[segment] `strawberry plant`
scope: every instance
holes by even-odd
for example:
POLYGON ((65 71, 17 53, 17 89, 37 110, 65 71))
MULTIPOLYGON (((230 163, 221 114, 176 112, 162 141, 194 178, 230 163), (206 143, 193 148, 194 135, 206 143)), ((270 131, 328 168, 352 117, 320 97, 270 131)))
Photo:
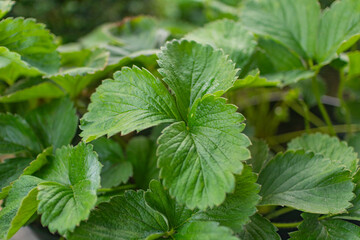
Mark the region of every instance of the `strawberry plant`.
POLYGON ((154 0, 157 16, 139 16, 124 19, 120 22, 101 25, 75 43, 64 44, 36 20, 19 17, 5 17, 16 3, 8 0, 1 0, 0 5, 0 128, 0 239, 12 239, 27 226, 42 239, 96 240, 139 239, 239 239, 246 240, 297 239, 360 239, 360 179, 358 154, 360 150, 359 78, 360 56, 357 43, 360 35, 360 2, 356 0, 339 0, 332 3, 313 0, 184 1, 154 0), (206 24, 201 27, 187 21, 194 10, 206 24))

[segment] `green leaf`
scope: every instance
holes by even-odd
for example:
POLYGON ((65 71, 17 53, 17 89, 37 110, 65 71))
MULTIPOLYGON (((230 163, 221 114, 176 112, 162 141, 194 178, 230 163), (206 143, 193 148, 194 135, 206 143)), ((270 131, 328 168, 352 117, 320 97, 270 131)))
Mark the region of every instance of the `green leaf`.
POLYGON ((307 153, 301 150, 295 152, 291 151, 281 154, 276 155, 265 167, 260 173, 258 179, 258 183, 262 186, 260 192, 262 199, 259 205, 285 205, 302 211, 314 213, 331 214, 345 212, 345 209, 351 206, 350 202, 354 196, 352 192, 354 185, 351 181, 350 172, 344 170, 342 166, 319 154, 315 155, 311 152, 307 153))
POLYGON ((288 148, 293 150, 297 150, 302 149, 306 151, 311 151, 317 154, 320 154, 327 158, 329 158, 333 163, 343 165, 354 174, 355 174, 358 166, 357 165, 358 161, 357 154, 352 147, 349 147, 345 141, 341 141, 337 138, 325 134, 317 133, 315 134, 305 134, 300 137, 294 139, 288 144, 288 148))
POLYGON ((144 69, 142 70, 134 66, 132 69, 128 68, 123 68, 121 72, 116 72, 113 79, 105 80, 91 97, 92 101, 88 108, 89 112, 84 115, 81 121, 81 128, 83 131, 81 135, 85 141, 91 141, 105 134, 111 136, 119 132, 124 135, 134 130, 139 131, 166 122, 173 122, 179 118, 175 103, 172 97, 160 80, 154 77, 151 73, 144 69))
POLYGON ((2 0, 1 2, 0 0, 0 18, 4 17, 12 8, 13 4, 14 6, 15 1, 6 0, 2 0))
MULTIPOLYGON (((4 144, 8 144, 12 146, 17 150, 21 148, 31 153, 37 153, 41 152, 42 147, 40 142, 36 135, 27 122, 23 118, 18 115, 0 113, 0 141, 4 144)), ((5 148, 6 153, 10 153, 6 150, 5 148)))
POLYGON ((32 77, 33 76, 41 75, 41 72, 37 69, 28 65, 27 63, 21 60, 21 56, 17 53, 9 51, 6 47, 0 47, 0 79, 3 80, 10 85, 12 85, 19 77, 24 76, 32 77))
POLYGON ((221 226, 219 226, 219 224, 215 222, 189 222, 191 223, 187 223, 180 228, 174 236, 175 240, 188 240, 199 239, 216 240, 220 239, 225 240, 237 240, 238 238, 232 235, 232 233, 231 229, 221 226))
POLYGON ((0 21, 0 32, 2 33, 0 37, 0 46, 7 47, 10 51, 15 52, 21 55, 21 60, 33 67, 35 67, 44 73, 52 74, 58 71, 60 64, 60 60, 59 55, 56 50, 57 46, 53 35, 49 31, 45 29, 45 25, 36 23, 33 19, 14 18, 8 18, 0 21))
POLYGON ((302 80, 307 79, 314 77, 315 73, 313 71, 301 70, 292 70, 290 71, 280 72, 269 74, 264 75, 265 79, 266 77, 269 82, 276 82, 280 83, 280 86, 286 86, 291 84, 296 83, 302 80))
POLYGON ((4 162, 0 164, 0 199, 5 198, 8 194, 12 186, 13 182, 23 175, 30 175, 34 173, 44 166, 47 162, 47 156, 52 153, 52 147, 46 149, 41 153, 37 156, 35 160, 33 160, 30 158, 14 158, 5 160, 4 162))
POLYGON ((234 64, 219 50, 214 50, 210 45, 203 45, 192 41, 182 40, 174 40, 166 44, 158 55, 159 59, 158 62, 160 67, 159 72, 164 78, 163 80, 176 95, 176 102, 184 120, 186 118, 189 110, 196 100, 201 98, 206 94, 210 93, 220 96, 233 85, 237 71, 234 67, 234 64))
POLYGON ((98 161, 96 153, 92 151, 92 146, 81 143, 75 147, 65 146, 57 150, 55 157, 50 159, 48 164, 45 169, 38 176, 46 181, 38 186, 39 191, 38 196, 39 204, 38 213, 42 214, 41 219, 42 224, 48 227, 51 232, 58 231, 62 236, 68 231, 72 231, 81 221, 87 219, 91 210, 95 205, 97 197, 96 191, 100 186, 100 177, 101 165, 98 161))
POLYGON ((235 182, 234 173, 241 173, 243 167, 241 161, 249 158, 250 154, 246 147, 250 144, 249 139, 241 133, 244 127, 241 123, 244 119, 242 115, 236 112, 236 106, 226 104, 226 100, 212 95, 206 95, 202 99, 198 99, 193 105, 188 115, 188 126, 183 122, 177 122, 164 129, 163 133, 158 140, 159 145, 158 150, 158 166, 161 168, 160 173, 164 186, 168 188, 171 196, 175 196, 180 203, 184 203, 190 208, 197 207, 202 210, 207 207, 221 204, 225 199, 225 194, 234 190, 235 186, 235 182))
POLYGON ((254 172, 258 173, 265 167, 267 163, 270 159, 269 154, 270 151, 268 146, 265 140, 257 139, 253 140, 252 141, 252 145, 248 147, 251 153, 251 157, 247 162, 251 165, 254 172))
POLYGON ((92 212, 89 219, 81 224, 74 232, 69 235, 68 240, 112 240, 135 239, 156 239, 164 235, 168 230, 167 224, 163 216, 146 205, 144 198, 144 191, 140 190, 138 191, 128 191, 122 196, 112 198, 109 203, 102 203, 94 210, 92 212))
POLYGON ((197 41, 197 42, 211 45, 215 48, 223 49, 224 53, 229 55, 230 59, 235 62, 237 67, 243 68, 249 61, 251 56, 252 55, 256 45, 255 37, 249 31, 245 29, 242 23, 227 19, 223 19, 221 20, 215 21, 208 24, 204 27, 196 30, 186 35, 186 39, 197 41))
POLYGON ((256 206, 260 198, 258 194, 260 190, 260 186, 256 184, 257 176, 251 171, 251 167, 245 165, 243 171, 240 175, 236 175, 236 186, 234 192, 228 195, 223 203, 219 206, 209 210, 205 211, 201 211, 195 214, 192 218, 193 219, 201 221, 215 221, 220 223, 220 225, 226 226, 232 229, 236 233, 241 232, 243 225, 249 221, 249 216, 253 215, 256 211, 256 206))
POLYGON ((77 129, 78 119, 75 109, 72 102, 68 98, 64 97, 43 105, 29 113, 26 118, 27 120, 34 130, 36 134, 41 140, 44 146, 54 146, 55 149, 60 147, 64 145, 70 144, 75 134, 77 129))
POLYGON ((127 159, 132 163, 133 167, 133 176, 135 183, 138 188, 147 189, 151 180, 159 178, 159 170, 157 167, 156 144, 155 142, 143 136, 139 136, 131 139, 128 144, 126 150, 127 155, 127 159))
POLYGON ((251 217, 250 218, 250 222, 244 226, 243 230, 239 235, 242 240, 281 240, 280 236, 277 233, 277 229, 270 221, 258 214, 256 214, 251 217))
POLYGON ((290 234, 292 240, 338 240, 349 239, 356 240, 360 239, 360 227, 352 223, 340 220, 330 219, 318 220, 319 215, 304 213, 302 215, 304 222, 298 226, 299 230, 290 234))
POLYGON ((276 81, 270 81, 267 79, 261 76, 260 77, 260 72, 259 70, 255 70, 255 71, 250 72, 246 77, 239 79, 235 82, 231 90, 235 90, 240 88, 263 87, 273 87, 277 86, 280 82, 276 81))
POLYGON ((21 176, 18 180, 14 182, 12 189, 11 189, 4 208, 0 212, 0 239, 9 239, 31 218, 34 213, 36 213, 38 202, 36 198, 38 192, 36 186, 43 181, 38 178, 31 176, 21 176))
POLYGON ((131 162, 125 160, 121 146, 114 141, 103 137, 92 142, 94 147, 94 151, 97 152, 100 161, 103 166, 101 173, 101 186, 104 188, 109 188, 117 186, 122 183, 126 183, 131 176, 132 176, 133 170, 131 162))
POLYGON ((156 211, 164 215, 168 222, 170 228, 177 228, 190 219, 190 218, 194 211, 189 210, 183 205, 178 204, 169 194, 164 188, 160 182, 156 180, 152 180, 149 185, 149 190, 145 194, 145 200, 148 205, 149 206, 156 211))

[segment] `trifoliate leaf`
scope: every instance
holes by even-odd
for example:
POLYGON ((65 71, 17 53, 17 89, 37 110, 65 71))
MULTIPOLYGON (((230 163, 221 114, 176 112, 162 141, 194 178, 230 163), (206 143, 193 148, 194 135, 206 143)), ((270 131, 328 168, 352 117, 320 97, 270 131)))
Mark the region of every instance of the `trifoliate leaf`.
POLYGON ((87 219, 91 210, 95 205, 97 197, 96 192, 100 185, 100 177, 101 165, 98 161, 96 153, 92 151, 92 146, 81 143, 75 147, 65 146, 57 150, 54 158, 49 159, 49 163, 38 176, 46 181, 38 186, 39 191, 38 196, 39 204, 38 213, 42 214, 41 219, 42 224, 48 227, 51 232, 57 231, 63 235, 68 231, 72 231, 81 221, 87 219))
POLYGON ((234 173, 241 173, 243 167, 241 161, 249 158, 250 154, 246 147, 250 144, 249 139, 241 133, 244 127, 241 123, 244 119, 242 115, 236 112, 236 106, 226 104, 226 100, 212 95, 206 95, 194 103, 188 115, 188 126, 183 122, 177 122, 164 129, 162 134, 158 140, 159 145, 158 150, 158 166, 161 168, 160 173, 164 186, 168 188, 171 196, 175 196, 180 203, 185 203, 189 208, 193 208, 197 207, 202 210, 208 207, 221 204, 225 199, 225 194, 234 190, 235 186, 235 182, 234 173))
POLYGON ((226 226, 232 229, 236 233, 241 232, 243 225, 249 221, 249 216, 253 215, 256 211, 256 206, 260 198, 258 194, 260 187, 257 183, 256 185, 257 176, 251 171, 251 167, 245 165, 243 171, 240 175, 236 175, 236 185, 234 193, 229 194, 221 205, 212 209, 205 211, 201 211, 195 214, 192 218, 197 220, 204 221, 215 221, 220 223, 220 225, 226 226))
POLYGON ((259 139, 254 139, 256 140, 252 140, 252 145, 248 147, 251 153, 251 157, 247 162, 251 165, 254 172, 259 173, 265 166, 270 159, 269 156, 269 148, 266 142, 266 141, 259 139))
POLYGON ((131 139, 128 144, 126 150, 127 155, 127 159, 132 163, 133 167, 133 176, 136 186, 143 189, 148 189, 149 183, 152 179, 159 179, 159 169, 157 168, 156 143, 150 139, 143 136, 139 136, 131 139))
POLYGON ((319 215, 304 213, 302 215, 304 221, 298 228, 299 230, 290 234, 292 240, 341 240, 345 239, 358 240, 360 239, 360 227, 352 223, 341 220, 330 219, 318 220, 319 215))
MULTIPOLYGON (((42 147, 40 142, 38 138, 27 122, 21 117, 17 115, 8 114, 0 113, 0 140, 3 144, 7 144, 11 145, 13 149, 19 150, 21 147, 23 151, 24 150, 34 154, 41 152, 42 147)), ((5 150, 8 154, 10 152, 5 150)))
POLYGON ((256 214, 251 217, 250 218, 251 221, 243 227, 243 230, 239 235, 242 240, 279 240, 281 239, 279 235, 277 233, 277 229, 270 221, 258 214, 256 214))
POLYGON ((243 24, 228 19, 224 19, 209 23, 202 28, 196 30, 186 35, 185 39, 193 40, 202 43, 208 44, 216 48, 223 49, 224 53, 229 55, 230 59, 235 63, 237 67, 243 68, 249 61, 252 54, 255 48, 256 44, 255 38, 252 33, 245 29, 243 24))
POLYGON ((12 186, 12 183, 16 180, 22 175, 31 175, 37 171, 47 163, 47 156, 52 153, 52 147, 46 149, 35 158, 37 159, 34 160, 30 158, 14 158, 5 160, 5 162, 0 164, 0 200, 6 197, 12 186))
POLYGON ((175 40, 166 44, 158 55, 159 58, 158 63, 161 68, 158 70, 164 78, 163 80, 175 94, 178 107, 183 118, 186 119, 189 110, 196 100, 201 98, 207 93, 221 95, 233 85, 237 71, 234 67, 234 64, 219 50, 214 50, 210 45, 203 45, 192 41, 182 40, 175 40))
POLYGON ((15 1, 6 0, 2 0, 1 2, 0 0, 0 18, 4 17, 11 9, 15 2, 15 1))
POLYGON ((10 239, 31 217, 35 213, 36 213, 38 202, 36 198, 38 192, 36 186, 43 181, 38 178, 31 176, 21 176, 18 180, 14 182, 12 189, 11 189, 4 208, 0 212, 0 239, 10 239))
POLYGON ((144 198, 144 191, 140 190, 138 191, 128 191, 122 196, 112 198, 109 203, 102 203, 94 210, 92 212, 89 219, 81 224, 73 233, 69 234, 68 240, 114 240, 137 239, 156 239, 164 235, 168 230, 167 224, 163 216, 146 205, 144 198))
POLYGON ((232 233, 231 229, 221 226, 219 226, 219 224, 215 222, 191 222, 183 225, 177 232, 174 236, 174 239, 179 240, 188 240, 199 239, 216 240, 220 239, 225 240, 237 240, 238 238, 232 235, 232 233))
POLYGON ((54 146, 55 149, 60 147, 64 145, 70 144, 76 132, 77 127, 78 123, 78 118, 74 107, 72 102, 68 98, 64 97, 43 105, 29 113, 26 118, 27 120, 34 130, 36 134, 41 140, 44 146, 54 146))
POLYGON ((311 152, 307 153, 301 150, 295 152, 291 151, 281 154, 276 155, 265 167, 260 173, 258 179, 258 183, 262 186, 260 192, 262 199, 259 205, 283 205, 304 211, 313 213, 332 214, 345 212, 345 209, 351 206, 350 202, 354 196, 352 192, 354 185, 351 181, 350 172, 344 170, 342 166, 319 154, 315 155, 311 152))
MULTIPOLYGON (((37 68, 31 67, 25 62, 21 60, 21 56, 17 53, 9 51, 6 47, 0 47, 0 80, 3 80, 10 85, 11 85, 21 76, 25 76, 30 77, 40 75, 41 73, 37 68)), ((1 0, 0 3, 1 5, 1 0)))
POLYGON ((154 77, 151 73, 144 69, 142 70, 137 67, 131 68, 123 68, 121 72, 116 72, 113 79, 105 80, 91 97, 92 101, 88 108, 89 112, 84 115, 81 121, 81 128, 83 131, 81 135, 85 141, 90 141, 106 134, 110 136, 120 132, 124 135, 134 130, 139 131, 166 122, 173 122, 180 118, 173 98, 160 80, 154 77))
POLYGON ((45 73, 52 74, 58 71, 60 64, 60 60, 59 55, 56 50, 57 46, 53 35, 49 31, 45 29, 45 25, 36 23, 33 19, 14 18, 8 18, 0 21, 0 46, 7 47, 10 51, 15 52, 21 55, 21 60, 45 73))
POLYGON ((358 161, 357 154, 353 149, 353 148, 348 146, 346 142, 342 141, 335 137, 332 137, 325 134, 317 133, 315 134, 305 134, 300 137, 294 139, 288 144, 288 148, 293 150, 297 150, 302 149, 306 151, 311 151, 317 154, 320 154, 329 159, 334 163, 340 165, 344 165, 348 169, 354 174, 357 169, 357 165, 358 161))
POLYGON ((190 218, 194 211, 189 210, 183 205, 179 205, 168 193, 164 188, 160 182, 156 180, 152 180, 149 185, 149 190, 145 194, 145 200, 148 205, 153 209, 157 211, 165 216, 168 222, 170 228, 177 228, 190 219, 190 218))
POLYGON ((103 166, 101 172, 101 186, 104 188, 109 188, 117 186, 122 183, 126 183, 131 176, 132 176, 133 170, 131 162, 125 160, 121 146, 117 143, 111 139, 107 139, 103 137, 96 140, 92 142, 94 149, 97 153, 99 157, 99 160, 103 166))

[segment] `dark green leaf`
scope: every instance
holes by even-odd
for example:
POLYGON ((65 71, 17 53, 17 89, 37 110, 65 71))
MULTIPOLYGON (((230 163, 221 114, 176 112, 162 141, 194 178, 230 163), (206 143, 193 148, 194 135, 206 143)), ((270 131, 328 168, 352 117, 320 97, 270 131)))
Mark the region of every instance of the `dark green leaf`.
POLYGON ((251 157, 247 162, 251 165, 254 172, 259 173, 265 166, 270 159, 269 155, 269 151, 270 151, 266 141, 262 140, 254 139, 256 140, 252 140, 252 145, 248 146, 251 153, 251 157))
POLYGON ((258 214, 256 214, 251 217, 250 218, 250 222, 244 226, 243 230, 239 235, 242 240, 281 240, 280 236, 276 233, 277 229, 270 221, 258 214))

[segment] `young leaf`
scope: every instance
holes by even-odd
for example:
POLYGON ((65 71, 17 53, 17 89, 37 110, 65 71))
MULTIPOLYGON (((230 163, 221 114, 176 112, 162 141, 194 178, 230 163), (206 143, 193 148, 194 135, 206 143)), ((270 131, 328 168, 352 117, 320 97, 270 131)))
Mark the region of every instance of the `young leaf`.
POLYGON ((266 141, 258 139, 254 139, 256 140, 252 140, 252 145, 248 147, 251 153, 251 157, 247 162, 251 165, 254 172, 259 173, 266 165, 269 160, 270 160, 269 155, 269 151, 270 151, 266 141))
POLYGON ((171 198, 167 191, 164 188, 160 182, 156 180, 152 180, 149 185, 149 190, 145 194, 145 200, 148 205, 153 209, 165 216, 168 222, 170 228, 177 228, 190 219, 190 218, 194 211, 188 210, 184 205, 180 205, 176 203, 175 199, 171 198))
POLYGON ((212 95, 206 95, 194 103, 188 115, 188 126, 183 122, 177 122, 164 129, 162 134, 158 140, 159 145, 158 150, 158 166, 161 168, 160 173, 164 186, 168 188, 171 196, 175 196, 180 203, 184 203, 190 208, 198 207, 203 210, 207 207, 221 204, 225 199, 225 194, 234 190, 235 186, 235 179, 233 173, 241 173, 243 167, 241 161, 249 158, 250 154, 246 147, 250 144, 249 139, 241 133, 244 127, 241 123, 244 119, 242 115, 236 112, 236 106, 226 104, 226 100, 212 95))
POLYGON ((133 167, 133 176, 135 183, 138 188, 147 189, 151 180, 159 178, 159 169, 157 168, 156 145, 154 141, 143 136, 139 136, 131 139, 128 144, 126 150, 127 155, 127 159, 132 163, 133 167))
POLYGON ((49 31, 45 29, 45 25, 36 23, 33 19, 14 18, 8 18, 0 21, 0 32, 2 33, 0 37, 0 46, 7 47, 10 51, 15 52, 21 55, 22 60, 31 66, 35 67, 44 73, 52 74, 58 71, 60 64, 60 60, 59 55, 56 51, 57 46, 53 35, 49 33, 49 31))
POLYGON ((46 181, 38 186, 38 198, 39 202, 38 213, 42 214, 41 219, 42 224, 48 227, 51 232, 58 231, 62 236, 68 231, 72 231, 81 221, 87 219, 91 209, 94 207, 97 199, 96 191, 100 186, 100 177, 101 165, 98 161, 96 153, 92 149, 91 145, 86 146, 83 142, 75 147, 65 146, 57 150, 55 158, 51 158, 49 163, 45 169, 38 176, 46 181))
POLYGON ((92 142, 94 147, 94 151, 97 152, 100 161, 103 166, 101 172, 101 186, 104 188, 109 188, 117 186, 122 183, 126 183, 131 176, 133 172, 132 165, 129 161, 125 161, 125 158, 123 154, 121 146, 113 140, 102 137, 92 142))
POLYGON ((160 67, 159 72, 164 78, 163 80, 176 95, 176 103, 184 120, 186 118, 189 110, 196 100, 201 98, 207 93, 215 94, 220 96, 233 85, 237 71, 234 67, 234 64, 219 50, 215 50, 209 45, 203 45, 192 41, 182 40, 175 40, 166 44, 158 55, 159 59, 158 62, 160 67))
POLYGON ((160 80, 154 77, 151 73, 144 69, 142 70, 137 67, 131 68, 123 68, 121 72, 114 73, 114 80, 111 79, 103 81, 102 85, 98 87, 96 93, 91 96, 92 102, 88 107, 89 112, 84 115, 81 121, 81 128, 83 131, 81 135, 85 141, 90 141, 106 134, 110 136, 120 132, 124 135, 135 130, 140 131, 158 124, 168 122, 173 122, 179 119, 179 115, 173 98, 160 80))
POLYGON ((69 234, 68 240, 109 240, 138 239, 156 239, 164 235, 168 230, 167 224, 163 216, 146 205, 144 198, 144 191, 140 190, 138 191, 128 191, 122 196, 112 198, 109 203, 102 203, 94 210, 92 212, 89 219, 81 224, 74 232, 69 234))
POLYGON ((302 215, 304 221, 298 228, 299 230, 290 234, 292 240, 315 240, 319 239, 340 240, 345 239, 360 240, 360 227, 352 223, 341 220, 330 219, 318 220, 319 215, 304 213, 302 215))
POLYGON ((252 71, 247 75, 243 78, 238 79, 234 84, 231 90, 235 90, 241 88, 261 87, 274 87, 281 83, 280 82, 274 81, 267 81, 269 80, 265 78, 260 76, 260 71, 257 69, 256 69, 252 71))
POLYGON ((343 165, 354 174, 356 172, 358 165, 357 166, 358 161, 357 154, 352 147, 348 147, 347 143, 343 141, 339 141, 339 139, 335 137, 330 137, 329 135, 318 133, 314 134, 305 134, 300 137, 293 139, 288 145, 288 149, 297 150, 302 149, 306 151, 311 151, 315 153, 320 154, 329 159, 334 163, 339 165, 343 165))
POLYGON ((0 212, 0 239, 10 239, 30 218, 36 212, 38 203, 36 197, 38 192, 36 186, 43 181, 38 178, 31 176, 21 176, 18 180, 14 182, 12 189, 11 189, 4 208, 0 212))
POLYGON ((2 0, 1 2, 0 0, 0 18, 4 17, 11 9, 15 2, 15 1, 6 0, 2 0))
POLYGON ((276 155, 265 167, 259 174, 258 183, 262 186, 260 192, 262 199, 259 205, 284 205, 304 211, 313 213, 332 214, 345 212, 345 209, 351 206, 350 202, 354 196, 352 192, 354 185, 351 181, 350 172, 344 170, 342 166, 321 155, 315 155, 312 153, 306 153, 301 150, 295 152, 291 151, 281 154, 276 155))
POLYGON ((255 38, 252 33, 245 29, 243 25, 239 22, 227 19, 223 19, 221 20, 215 21, 208 24, 204 27, 196 30, 186 35, 185 39, 193 40, 202 43, 208 44, 216 48, 223 49, 224 53, 229 55, 231 60, 237 65, 235 66, 242 68, 248 63, 251 56, 255 48, 256 44, 255 38))
POLYGON ((251 217, 250 218, 251 221, 243 227, 243 230, 239 235, 242 240, 281 240, 280 236, 277 233, 277 229, 270 221, 258 214, 256 214, 251 217))
POLYGON ((37 135, 41 140, 44 146, 54 146, 54 149, 58 148, 64 145, 70 144, 76 132, 77 127, 78 123, 78 118, 74 107, 72 102, 68 98, 64 97, 43 105, 29 113, 26 118, 28 122, 32 127, 37 135))
POLYGON ((173 237, 177 240, 186 240, 199 239, 216 240, 220 239, 225 240, 237 240, 238 238, 232 235, 232 233, 231 229, 221 226, 219 226, 219 224, 215 222, 190 222, 182 226, 179 230, 173 237))
POLYGON ((204 211, 197 212, 192 218, 193 219, 201 221, 215 221, 220 223, 220 225, 226 226, 232 229, 236 233, 241 232, 243 225, 249 221, 249 216, 253 215, 256 211, 256 205, 260 198, 258 194, 260 187, 257 183, 256 185, 257 176, 251 171, 251 167, 245 165, 243 171, 240 175, 236 175, 236 186, 234 192, 228 195, 225 200, 220 206, 204 211))

